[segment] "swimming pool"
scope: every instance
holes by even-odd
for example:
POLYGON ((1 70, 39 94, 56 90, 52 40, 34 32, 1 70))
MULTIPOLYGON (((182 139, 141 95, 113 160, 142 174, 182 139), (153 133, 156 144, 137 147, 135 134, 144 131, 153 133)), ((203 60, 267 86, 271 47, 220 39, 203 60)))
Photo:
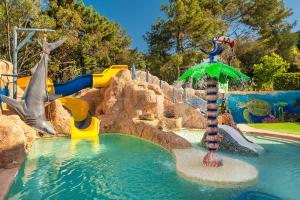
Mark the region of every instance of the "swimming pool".
POLYGON ((232 199, 246 191, 257 191, 264 192, 278 196, 284 199, 297 199, 300 195, 300 145, 296 144, 276 141, 265 138, 253 138, 266 148, 267 152, 259 157, 243 157, 227 154, 248 161, 257 167, 260 173, 258 183, 253 187, 241 189, 218 189, 201 185, 184 180, 176 174, 175 161, 171 154, 160 147, 144 140, 129 136, 116 134, 101 134, 99 145, 96 140, 78 142, 76 146, 67 138, 40 139, 35 142, 20 170, 8 194, 6 199, 28 199, 32 200, 39 199, 184 199, 223 200, 232 199))

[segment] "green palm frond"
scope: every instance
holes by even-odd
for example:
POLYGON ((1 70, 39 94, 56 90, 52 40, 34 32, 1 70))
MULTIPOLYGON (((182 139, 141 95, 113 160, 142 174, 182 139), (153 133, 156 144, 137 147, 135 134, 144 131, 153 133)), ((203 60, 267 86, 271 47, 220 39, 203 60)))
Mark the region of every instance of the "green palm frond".
POLYGON ((200 79, 204 77, 206 75, 213 78, 218 78, 219 82, 224 83, 230 80, 236 81, 245 80, 249 80, 250 78, 238 70, 230 66, 220 62, 211 63, 205 62, 194 66, 189 69, 183 74, 179 77, 178 81, 186 81, 190 79, 190 78, 195 79, 200 79))

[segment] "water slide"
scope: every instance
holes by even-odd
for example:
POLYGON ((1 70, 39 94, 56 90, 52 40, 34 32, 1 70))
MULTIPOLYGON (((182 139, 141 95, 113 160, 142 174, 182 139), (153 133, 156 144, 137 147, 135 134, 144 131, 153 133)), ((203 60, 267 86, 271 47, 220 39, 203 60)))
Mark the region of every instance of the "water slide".
POLYGON ((241 146, 259 154, 263 152, 264 152, 264 148, 261 146, 250 141, 242 134, 239 131, 232 127, 227 125, 219 125, 219 129, 221 129, 226 132, 229 136, 241 146))
MULTIPOLYGON (((51 93, 62 96, 62 98, 59 98, 65 108, 66 108, 72 113, 71 126, 71 137, 73 138, 92 137, 99 134, 99 120, 95 117, 89 116, 89 106, 87 102, 81 99, 68 96, 80 91, 81 90, 87 88, 97 88, 106 87, 110 85, 112 77, 114 77, 119 71, 124 69, 128 69, 128 65, 112 65, 111 67, 105 70, 101 73, 81 75, 70 81, 63 83, 55 83, 50 79, 47 80, 47 89, 49 93, 51 93)), ((17 79, 17 83, 19 87, 24 91, 27 86, 31 77, 25 77, 17 79)))

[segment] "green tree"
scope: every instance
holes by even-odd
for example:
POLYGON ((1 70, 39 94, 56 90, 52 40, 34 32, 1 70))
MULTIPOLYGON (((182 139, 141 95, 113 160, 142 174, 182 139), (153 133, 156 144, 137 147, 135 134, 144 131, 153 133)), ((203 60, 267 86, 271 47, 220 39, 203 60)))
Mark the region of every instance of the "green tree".
POLYGON ((177 0, 179 1, 170 0, 169 3, 161 6, 161 10, 166 14, 167 18, 166 20, 159 18, 156 23, 151 27, 151 31, 146 34, 145 39, 147 41, 149 49, 147 60, 151 67, 151 73, 158 75, 162 72, 162 77, 170 82, 175 80, 180 76, 180 72, 185 68, 201 61, 202 56, 199 56, 198 47, 210 45, 210 41, 216 34, 221 33, 221 29, 226 29, 226 24, 221 20, 220 15, 222 8, 218 7, 219 3, 212 4, 207 1, 189 0, 177 0), (169 77, 165 76, 169 72, 170 76, 169 77), (178 59, 183 61, 179 62, 178 63, 178 59))
MULTIPOLYGON (((193 65, 193 62, 189 63, 184 62, 180 67, 180 70, 170 69, 170 60, 176 55, 184 56, 185 51, 198 51, 198 47, 209 48, 211 39, 219 34, 227 33, 236 37, 237 43, 235 50, 236 55, 234 56, 229 52, 222 54, 222 59, 227 63, 239 68, 244 72, 252 76, 253 72, 253 65, 259 62, 262 56, 274 52, 280 55, 290 63, 294 60, 294 56, 293 49, 296 44, 296 37, 291 31, 294 24, 288 23, 287 18, 292 14, 292 10, 287 8, 282 0, 223 0, 211 1, 189 0, 169 0, 168 4, 163 5, 162 9, 166 15, 166 19, 158 19, 156 23, 152 26, 151 31, 146 34, 145 38, 148 44, 149 48, 147 56, 147 61, 151 66, 151 72, 157 75, 161 72, 161 67, 163 71, 169 70, 178 72, 189 66, 193 65)), ((169 77, 163 77, 170 82, 176 77, 172 72, 169 77)), ((178 66, 173 65, 175 69, 178 66)))
POLYGON ((289 70, 290 64, 282 58, 282 57, 275 53, 270 54, 272 55, 267 55, 262 58, 261 63, 257 64, 254 65, 254 74, 253 79, 255 86, 254 84, 255 89, 260 90, 273 90, 273 82, 274 76, 280 74, 285 73, 289 70))
POLYGON ((295 34, 297 34, 298 41, 297 46, 300 51, 300 31, 299 31, 295 34))
MULTIPOLYGON (((28 27, 32 19, 36 18, 39 13, 38 10, 38 5, 33 2, 35 1, 29 0, 0 0, 0 27, 1 25, 0 34, 1 41, 0 52, 1 58, 12 62, 12 50, 13 46, 12 42, 13 32, 13 26, 22 27, 28 27)), ((28 53, 30 53, 27 47, 28 45, 20 51, 19 56, 19 63, 23 63, 27 58, 28 53)), ((25 37, 25 33, 20 33, 19 38, 20 40, 25 37)))
MULTIPOLYGON (((234 33, 243 39, 246 38, 253 40, 267 51, 264 53, 274 52, 278 54, 290 63, 293 60, 292 49, 296 44, 296 39, 295 35, 291 32, 294 25, 288 22, 287 18, 293 14, 292 10, 286 7, 283 0, 256 0, 252 1, 244 0, 236 0, 234 4, 238 7, 235 14, 230 18, 231 27, 237 27, 232 29, 234 33)), ((252 50, 249 48, 251 55, 252 50)), ((256 60, 257 63, 260 60, 256 60)), ((252 62, 251 65, 255 63, 252 62)))
POLYGON ((130 39, 120 27, 115 23, 102 16, 91 7, 85 7, 83 3, 75 1, 66 1, 50 0, 48 9, 43 14, 55 20, 55 25, 56 33, 49 36, 49 39, 54 40, 63 37, 67 38, 65 45, 53 52, 52 59, 49 66, 51 76, 58 80, 63 80, 71 78, 76 75, 79 74, 98 72, 113 64, 121 64, 128 63, 128 55, 130 39))
POLYGON ((135 64, 136 68, 137 69, 141 70, 145 70, 147 66, 146 64, 145 55, 141 52, 140 52, 136 49, 130 49, 128 52, 129 59, 128 61, 128 65, 131 66, 134 64, 135 64))
MULTIPOLYGON (((37 1, 27 0, 0 0, 0 24, 2 28, 0 31, 0 37, 2 41, 0 48, 0 54, 2 58, 11 61, 12 53, 12 32, 14 26, 32 28, 40 28, 55 29, 57 32, 47 34, 48 41, 54 41, 65 37, 66 42, 52 53, 49 65, 49 76, 55 80, 60 81, 66 81, 81 73, 90 73, 97 72, 113 64, 125 64, 129 63, 132 57, 136 57, 137 53, 129 49, 130 39, 119 25, 102 16, 91 7, 85 7, 83 3, 73 0, 49 0, 46 9, 41 10, 40 6, 37 1)), ((38 33, 33 38, 31 43, 26 44, 26 46, 19 51, 18 64, 20 74, 26 75, 30 75, 30 69, 37 63, 41 49, 37 41, 40 38, 44 37, 44 33, 38 33)), ((18 40, 20 41, 25 38, 27 33, 18 33, 18 40)))

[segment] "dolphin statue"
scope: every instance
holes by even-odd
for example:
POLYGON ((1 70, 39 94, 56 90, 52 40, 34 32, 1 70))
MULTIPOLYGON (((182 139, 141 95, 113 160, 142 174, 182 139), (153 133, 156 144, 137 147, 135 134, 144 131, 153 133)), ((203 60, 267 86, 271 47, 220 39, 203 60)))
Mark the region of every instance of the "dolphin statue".
POLYGON ((6 96, 1 96, 2 100, 8 104, 12 108, 16 111, 27 124, 43 132, 51 134, 55 134, 56 132, 51 123, 47 119, 45 113, 45 102, 52 101, 60 97, 52 94, 48 94, 47 89, 48 63, 50 51, 51 51, 61 45, 65 40, 61 40, 53 43, 48 43, 44 40, 43 42, 39 42, 43 49, 43 51, 41 55, 41 59, 33 69, 32 72, 32 76, 28 85, 26 88, 21 100, 19 101, 6 96))

